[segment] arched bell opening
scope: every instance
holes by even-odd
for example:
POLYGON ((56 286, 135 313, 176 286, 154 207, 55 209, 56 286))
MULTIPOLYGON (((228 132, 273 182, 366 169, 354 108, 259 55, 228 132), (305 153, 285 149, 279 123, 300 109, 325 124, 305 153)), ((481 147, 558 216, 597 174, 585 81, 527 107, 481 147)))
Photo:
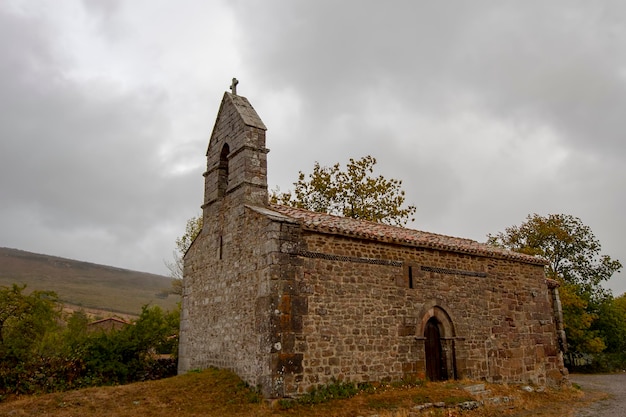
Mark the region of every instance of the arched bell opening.
POLYGON ((218 194, 220 197, 225 195, 226 191, 228 187, 229 173, 229 163, 228 156, 230 152, 229 144, 224 144, 221 151, 220 155, 220 159, 218 169, 218 194))

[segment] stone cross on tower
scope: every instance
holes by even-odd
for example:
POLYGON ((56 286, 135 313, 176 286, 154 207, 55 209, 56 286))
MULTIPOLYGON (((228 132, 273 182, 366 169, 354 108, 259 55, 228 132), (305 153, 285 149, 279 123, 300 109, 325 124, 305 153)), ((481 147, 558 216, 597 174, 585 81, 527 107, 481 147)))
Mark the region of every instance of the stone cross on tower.
POLYGON ((233 95, 237 95, 237 84, 240 82, 235 78, 233 78, 232 81, 230 88, 232 92, 233 95))

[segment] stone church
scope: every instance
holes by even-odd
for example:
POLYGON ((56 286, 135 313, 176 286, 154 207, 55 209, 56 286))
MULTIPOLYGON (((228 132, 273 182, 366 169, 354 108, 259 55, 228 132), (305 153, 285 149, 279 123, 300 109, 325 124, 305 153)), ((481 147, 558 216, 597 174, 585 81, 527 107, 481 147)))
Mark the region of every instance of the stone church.
POLYGON ((230 368, 251 385, 260 387, 266 398, 297 396, 313 386, 339 381, 390 381, 412 377, 439 380, 462 378, 508 383, 558 384, 566 378, 561 352, 564 340, 557 285, 544 277, 544 261, 470 240, 330 215, 268 203, 266 127, 248 100, 236 93, 235 85, 224 94, 207 150, 203 212, 204 227, 184 257, 184 275, 179 360, 179 373, 210 367, 230 368))

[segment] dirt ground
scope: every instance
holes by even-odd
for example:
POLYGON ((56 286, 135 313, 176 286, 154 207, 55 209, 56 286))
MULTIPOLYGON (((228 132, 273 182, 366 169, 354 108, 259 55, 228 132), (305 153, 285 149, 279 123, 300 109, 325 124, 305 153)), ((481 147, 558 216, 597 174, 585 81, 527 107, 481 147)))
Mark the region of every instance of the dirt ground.
POLYGON ((581 386, 583 390, 591 392, 604 392, 609 394, 609 398, 595 402, 591 406, 578 410, 575 415, 577 417, 622 417, 626 416, 626 373, 618 374, 574 374, 570 375, 570 380, 575 383, 581 386))

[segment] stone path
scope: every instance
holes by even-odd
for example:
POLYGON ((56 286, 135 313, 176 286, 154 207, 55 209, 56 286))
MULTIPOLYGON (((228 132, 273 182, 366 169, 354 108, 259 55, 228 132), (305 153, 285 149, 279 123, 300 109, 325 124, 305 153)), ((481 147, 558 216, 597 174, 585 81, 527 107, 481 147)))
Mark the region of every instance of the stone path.
POLYGON ((590 375, 582 374, 576 374, 570 375, 570 380, 579 385, 585 390, 590 391, 602 391, 611 395, 608 399, 596 402, 589 407, 577 411, 575 417, 622 417, 626 416, 626 373, 619 374, 594 374, 590 375))

